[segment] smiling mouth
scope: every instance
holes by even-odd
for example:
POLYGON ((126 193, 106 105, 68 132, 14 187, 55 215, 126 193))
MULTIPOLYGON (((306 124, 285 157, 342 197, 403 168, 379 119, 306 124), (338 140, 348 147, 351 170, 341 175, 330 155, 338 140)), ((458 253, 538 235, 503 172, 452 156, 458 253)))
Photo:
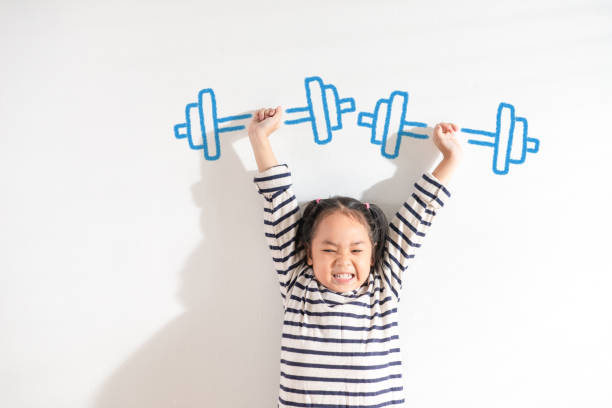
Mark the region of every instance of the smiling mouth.
POLYGON ((339 274, 333 274, 333 277, 338 281, 343 282, 347 282, 351 280, 355 277, 355 275, 350 273, 343 273, 339 274))

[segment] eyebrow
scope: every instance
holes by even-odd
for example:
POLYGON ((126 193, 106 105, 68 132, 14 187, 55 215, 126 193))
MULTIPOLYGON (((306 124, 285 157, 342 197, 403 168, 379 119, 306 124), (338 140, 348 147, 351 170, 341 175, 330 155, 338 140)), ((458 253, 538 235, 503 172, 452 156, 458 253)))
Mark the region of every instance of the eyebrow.
MULTIPOLYGON (((335 243, 328 240, 325 240, 321 243, 323 244, 335 246, 337 247, 338 245, 335 243)), ((357 241, 352 243, 350 244, 352 245, 356 245, 363 244, 366 242, 362 241, 357 241)))

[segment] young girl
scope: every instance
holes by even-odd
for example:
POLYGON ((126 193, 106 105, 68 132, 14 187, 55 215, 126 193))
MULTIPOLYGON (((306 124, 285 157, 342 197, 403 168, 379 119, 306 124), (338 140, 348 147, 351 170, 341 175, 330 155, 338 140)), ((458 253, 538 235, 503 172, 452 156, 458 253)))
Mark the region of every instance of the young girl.
POLYGON ((402 370, 397 310, 404 272, 430 226, 436 212, 451 195, 444 186, 460 159, 462 151, 454 133, 459 129, 455 124, 441 123, 434 128, 433 140, 444 157, 432 174, 425 173, 389 225, 377 205, 345 197, 314 200, 307 205, 302 216, 291 188, 291 175, 287 165, 279 165, 270 146, 268 136, 281 125, 282 110, 280 106, 274 109, 262 109, 256 112, 248 127, 249 136, 259 171, 254 180, 263 199, 265 232, 280 283, 284 307, 284 319, 282 332, 280 386, 278 405, 293 407, 368 407, 403 406, 402 370))

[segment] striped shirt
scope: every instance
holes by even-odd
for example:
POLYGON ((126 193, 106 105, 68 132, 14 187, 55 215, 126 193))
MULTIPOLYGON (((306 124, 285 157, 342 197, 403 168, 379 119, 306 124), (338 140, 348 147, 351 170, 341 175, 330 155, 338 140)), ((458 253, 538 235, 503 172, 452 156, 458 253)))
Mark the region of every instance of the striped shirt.
POLYGON ((311 266, 307 265, 303 248, 296 248, 296 234, 301 215, 297 201, 291 187, 291 174, 287 165, 280 165, 257 174, 254 180, 259 193, 263 196, 265 233, 279 281, 284 310, 284 318, 281 341, 279 407, 369 407, 404 406, 404 396, 398 320, 398 306, 404 273, 431 224, 432 219, 450 193, 432 174, 426 172, 414 186, 414 191, 394 216, 389 226, 382 267, 372 270, 366 282, 356 290, 344 293, 331 291, 317 281, 311 266))

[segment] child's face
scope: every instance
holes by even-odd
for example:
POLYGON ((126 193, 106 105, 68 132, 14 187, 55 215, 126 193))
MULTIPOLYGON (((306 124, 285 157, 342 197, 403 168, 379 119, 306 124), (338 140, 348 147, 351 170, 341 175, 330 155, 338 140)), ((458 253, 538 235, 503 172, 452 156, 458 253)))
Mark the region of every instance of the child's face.
POLYGON ((319 223, 316 229, 308 252, 307 261, 313 268, 316 279, 329 289, 338 292, 348 292, 358 288, 366 281, 373 263, 372 254, 372 246, 367 227, 355 218, 338 211, 325 216, 319 223))

